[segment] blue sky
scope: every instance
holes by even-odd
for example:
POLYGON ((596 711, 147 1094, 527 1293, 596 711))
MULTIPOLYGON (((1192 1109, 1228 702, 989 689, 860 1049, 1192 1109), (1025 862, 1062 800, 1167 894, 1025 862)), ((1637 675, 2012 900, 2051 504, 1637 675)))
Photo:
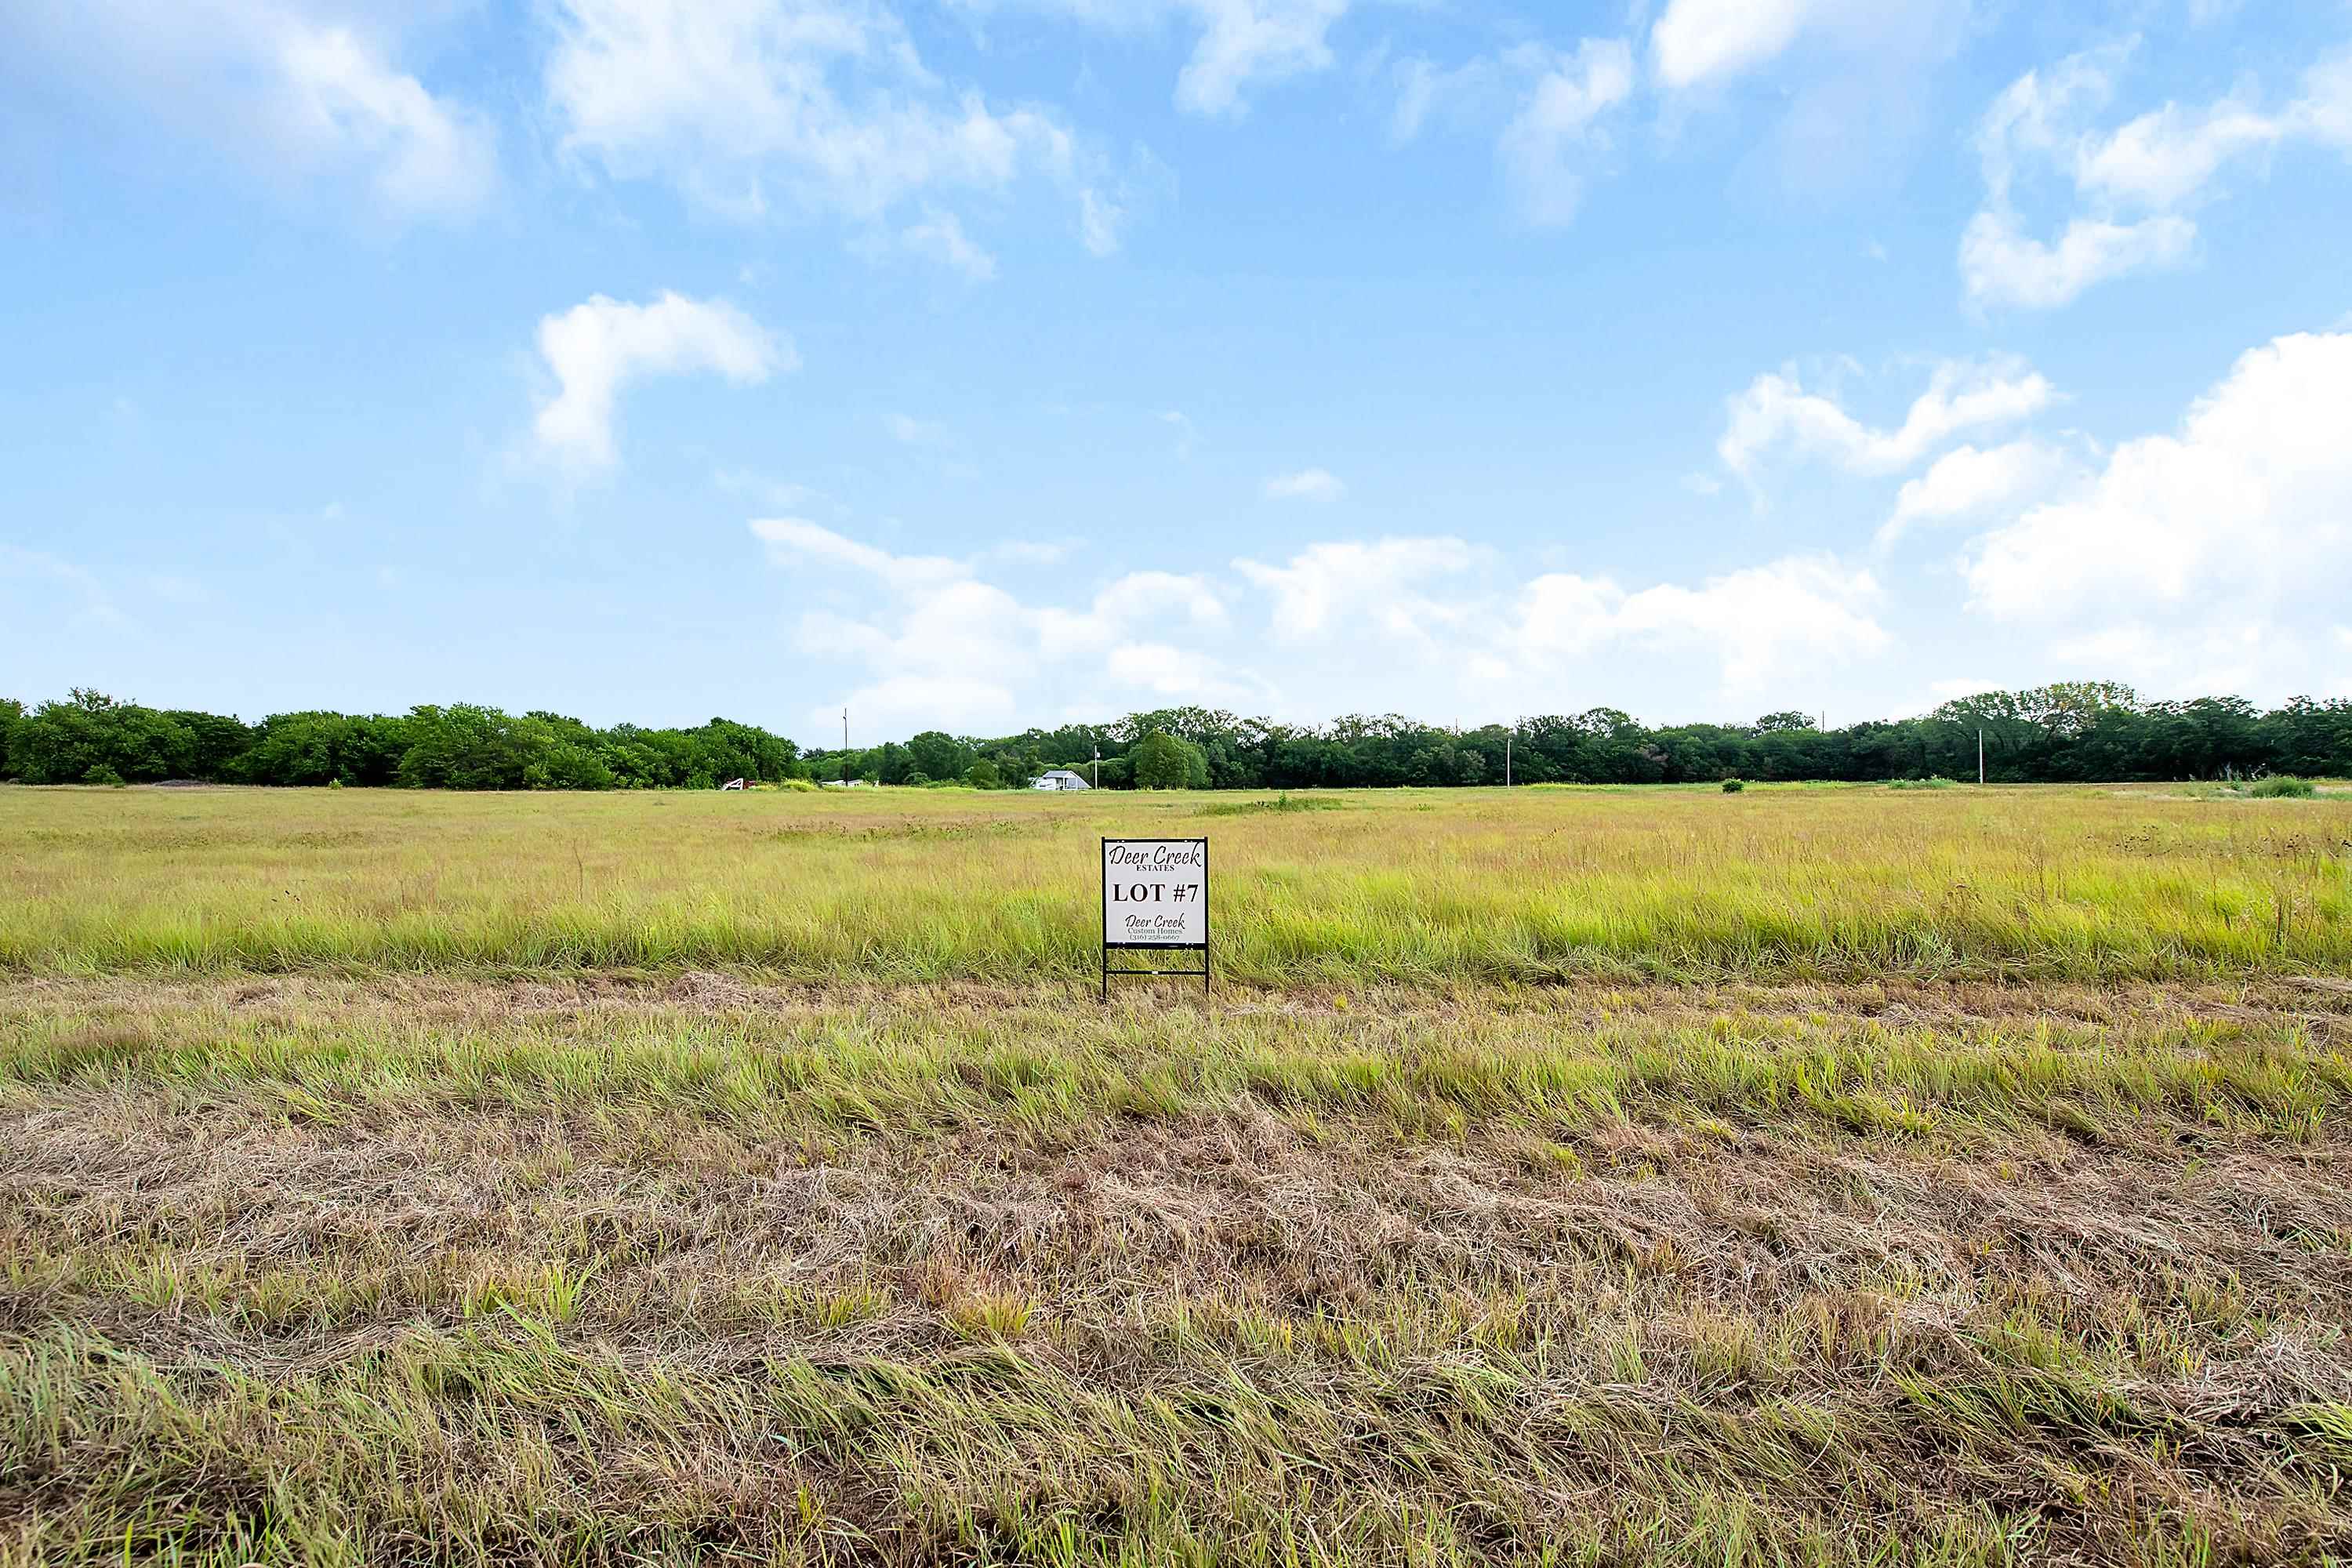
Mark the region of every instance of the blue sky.
POLYGON ((657 723, 736 716, 812 740, 939 728, 987 734, 1188 700, 1302 721, 1381 710, 1467 724, 1609 703, 1663 722, 1801 708, 1850 722, 1993 685, 2118 678, 2153 695, 2352 695, 2352 6, 2332 1, 1703 0, 1539 5, 1365 0, 9 0, 0 20, 0 691, 36 700, 74 686, 245 714, 466 700, 657 723))

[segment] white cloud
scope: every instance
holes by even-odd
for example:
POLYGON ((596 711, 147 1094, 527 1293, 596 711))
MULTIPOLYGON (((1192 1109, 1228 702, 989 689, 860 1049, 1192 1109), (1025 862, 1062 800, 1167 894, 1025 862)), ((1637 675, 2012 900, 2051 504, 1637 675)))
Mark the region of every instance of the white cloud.
POLYGON ((1685 583, 1663 582, 1631 592, 1608 576, 1559 572, 1513 579, 1493 550, 1449 536, 1322 541, 1276 561, 1234 560, 1232 580, 1146 570, 1120 575, 1078 603, 1034 603, 987 580, 982 563, 1006 554, 1000 546, 973 560, 902 555, 797 519, 764 519, 750 525, 774 562, 796 573, 793 596, 866 607, 811 609, 799 617, 795 643, 814 660, 843 667, 859 722, 965 731, 1178 700, 1211 702, 1301 721, 1368 709, 1423 713, 1558 710, 1563 695, 1609 668, 1674 671, 1675 689, 1701 690, 1710 679, 1732 700, 1884 653, 1894 640, 1875 618, 1879 587, 1870 574, 1827 557, 1789 557, 1685 583), (1281 654, 1242 669, 1226 661, 1229 649, 1275 646, 1281 654), (845 574, 836 585, 809 574, 845 574))
POLYGON ((98 101, 163 117, 231 149, 264 173, 298 179, 341 175, 363 179, 378 210, 400 218, 462 215, 478 209, 497 186, 497 138, 486 118, 457 100, 436 94, 395 63, 398 37, 329 16, 315 0, 183 0, 165 7, 121 0, 34 1, 11 18, 9 47, 82 80, 98 101))
POLYGON ((1263 485, 1263 494, 1270 500, 1299 500, 1327 504, 1338 501, 1345 497, 1348 490, 1344 481, 1322 468, 1310 468, 1300 471, 1271 477, 1263 485))
POLYGON ((2352 563, 2352 333, 2284 337, 2242 356, 2227 378, 2190 407, 2178 432, 2122 443, 2081 492, 2034 507, 1974 541, 1960 563, 1974 605, 2005 621, 2044 624, 2066 633, 2061 655, 2113 658, 2132 673, 2189 669, 2241 681, 2258 665, 2299 681, 2294 660, 2307 649, 2314 620, 2338 612, 2352 563))
POLYGON ((1328 42, 1328 30, 1348 10, 1348 0, 1182 0, 1182 7, 1196 18, 1203 30, 1198 46, 1179 77, 1176 98, 1179 106, 1203 115, 1230 115, 1244 111, 1243 89, 1328 68, 1333 59, 1328 42))
POLYGON ((987 553, 991 558, 1026 565, 1047 566, 1056 564, 1067 558, 1079 545, 1069 542, 1044 542, 1014 540, 1004 542, 992 547, 987 553))
POLYGON ((1863 425, 1830 396, 1805 391, 1792 372, 1759 375, 1744 393, 1729 400, 1726 429, 1717 445, 1718 456, 1734 472, 1749 477, 1762 455, 1781 444, 1831 459, 1853 473, 1888 475, 1908 469, 1955 436, 1970 429, 2012 423, 2038 413, 2053 402, 2055 392, 2046 379, 2013 357, 1996 357, 1978 362, 1946 361, 1932 373, 1928 388, 1912 404, 1901 426, 1891 430, 1863 425))
POLYGON ((964 10, 983 15, 1001 10, 1040 11, 1105 28, 1137 32, 1181 21, 1198 31, 1194 48, 1179 75, 1174 101, 1186 111, 1210 116, 1236 117, 1246 113, 1248 90, 1329 68, 1334 61, 1328 33, 1348 12, 1350 0, 954 0, 964 10))
POLYGON ((278 59, 287 92, 286 121, 307 144, 369 165, 378 196, 399 212, 418 213, 469 210, 485 197, 495 182, 494 140, 484 123, 470 112, 434 96, 414 77, 394 69, 362 40, 347 29, 310 27, 289 20, 278 40, 278 59))
POLYGON ((1277 566, 1241 558, 1232 564, 1247 582, 1274 596, 1271 635, 1281 642, 1310 640, 1343 627, 1354 631, 1375 629, 1389 637, 1425 643, 1436 629, 1456 623, 1463 612, 1455 603, 1427 590, 1483 563, 1486 553, 1456 538, 1440 537, 1316 543, 1277 566))
POLYGON ((1094 257, 1106 258, 1116 254, 1120 247, 1120 226, 1127 216, 1124 206, 1091 187, 1081 193, 1079 228, 1082 246, 1094 257))
POLYGON ((793 349, 725 300, 698 300, 666 291, 650 304, 624 303, 599 294, 562 314, 543 317, 538 329, 538 348, 559 389, 541 404, 533 426, 540 447, 577 474, 608 468, 616 462, 613 422, 617 396, 625 384, 647 376, 711 371, 738 385, 761 384, 772 374, 798 367, 793 349))
POLYGON ((1607 118, 1631 99, 1634 85, 1633 50, 1624 40, 1585 38, 1573 50, 1528 43, 1444 70, 1420 57, 1398 61, 1390 70, 1397 98, 1391 120, 1390 141, 1399 147, 1416 139, 1433 119, 1461 124, 1498 123, 1495 156, 1505 184, 1522 220, 1539 227, 1562 226, 1573 219, 1590 165, 1611 148, 1607 118))
POLYGON ((933 212, 921 222, 904 229, 901 241, 912 251, 929 258, 977 281, 992 280, 997 273, 994 258, 969 238, 960 220, 951 213, 933 212))
POLYGON ((1977 516, 2047 493, 2069 469, 2064 453, 2038 439, 2025 438, 1986 449, 1965 444, 1943 455, 1924 474, 1903 484, 1891 516, 1876 533, 1875 543, 1882 549, 1892 546, 1906 531, 1921 523, 1944 523, 1977 516))
POLYGON ((2021 233, 2016 215, 2003 207, 1978 212, 1963 233, 1959 263, 1967 295, 1975 302, 2046 309, 2065 305, 2096 283, 2134 272, 2175 265, 2189 257, 2197 231, 2189 219, 2162 214, 2129 223, 2079 217, 2071 220, 2054 243, 2038 240, 2021 233))
MULTIPOLYGON (((845 570, 883 590, 883 603, 857 617, 818 609, 801 616, 796 645, 811 656, 856 663, 866 675, 846 700, 864 722, 905 729, 936 726, 963 732, 1013 718, 1018 700, 1062 680, 1084 683, 1104 704, 1171 695, 1238 694, 1245 690, 1205 648, 1196 646, 1181 660, 1160 658, 1150 634, 1202 636, 1222 626, 1226 611, 1217 593, 1199 578, 1155 571, 1132 572, 1109 583, 1081 606, 1031 605, 979 576, 978 563, 937 556, 899 555, 797 518, 754 520, 749 526, 778 566, 845 570)), ((1013 545, 987 552, 1001 557, 1016 553, 1013 545)))
POLYGON ((1652 30, 1651 46, 1654 72, 1666 87, 1681 89, 1742 73, 1773 58, 1788 47, 1803 28, 1834 7, 1825 0, 1671 0, 1652 30))
POLYGON ((1514 652, 1542 668, 1592 655, 1610 644, 1699 651, 1717 660, 1727 694, 1750 695, 1776 679, 1885 651, 1893 641, 1870 611, 1881 590, 1870 573, 1848 570, 1828 557, 1791 557, 1706 579, 1697 588, 1664 583, 1629 595, 1612 580, 1559 573, 1537 578, 1523 592, 1510 638, 1514 652))
POLYGON ((938 556, 899 556, 803 519, 787 517, 753 520, 748 525, 754 535, 768 545, 770 557, 780 563, 810 561, 848 568, 873 575, 895 588, 908 591, 960 581, 971 574, 969 563, 938 556))
POLYGON ((21 626, 34 624, 33 612, 37 609, 54 613, 63 608, 66 589, 81 603, 80 613, 67 619, 68 626, 86 622, 111 628, 126 628, 130 624, 97 575, 82 566, 46 552, 33 551, 0 541, 0 605, 22 595, 23 602, 11 606, 11 623, 21 626))
POLYGON ((950 444, 950 434, 943 424, 919 419, 901 412, 894 412, 886 417, 886 425, 894 439, 903 445, 922 447, 941 447, 950 444))
POLYGON ((2170 102, 2103 132, 2087 123, 2113 100, 2128 47, 2076 54, 2046 73, 2029 71, 1998 95, 1980 123, 1976 139, 1986 185, 1986 203, 1963 231, 1959 260, 1967 297, 1976 304, 2048 309, 2066 304, 2097 282, 2179 264, 2192 255, 2199 230, 2187 210, 2215 196, 2225 171, 2284 147, 2305 142, 2352 152, 2352 52, 2324 60, 2305 74, 2300 96, 2274 113, 2235 96, 2196 109, 2170 102), (2044 184, 2063 182, 2084 210, 2065 218, 2053 241, 2033 237, 2020 213, 2021 186, 2036 179, 2044 184))
POLYGON ((729 468, 714 471, 711 481, 721 490, 731 495, 751 498, 758 505, 786 511, 801 509, 825 498, 811 486, 795 481, 784 480, 746 468, 729 468))
POLYGON ((1840 75, 1875 74, 1899 79, 1915 68, 1946 58, 1957 45, 1972 9, 1971 0, 1669 0, 1650 31, 1651 73, 1671 92, 1717 88, 1774 61, 1807 39, 1821 39, 1849 57, 1840 75))
POLYGON ((1525 104, 1503 132, 1496 152, 1523 216, 1538 226, 1559 226, 1572 219, 1581 195, 1584 157, 1603 142, 1596 124, 1608 110, 1630 99, 1633 84, 1633 51, 1622 40, 1584 39, 1574 52, 1548 51, 1525 104))
POLYGON ((2086 137, 2075 149, 2073 175, 2076 187, 2095 196, 2161 209, 2173 206, 2197 195, 2226 164, 2245 154, 2274 146, 2288 133, 2288 124, 2228 100, 2195 111, 2172 103, 2138 118, 2107 134, 2086 137))
POLYGON ((1294 649, 1319 645, 1343 648, 1353 670, 1373 677, 1399 666, 1458 665, 1483 682, 1537 689, 1597 658, 1635 650, 1691 655, 1713 663, 1727 692, 1743 696, 1780 676, 1885 649, 1892 640, 1870 613, 1880 589, 1869 573, 1846 569, 1828 558, 1790 558, 1708 578, 1696 587, 1668 583, 1630 593, 1610 577, 1551 572, 1499 593, 1484 584, 1494 554, 1455 537, 1427 537, 1316 543, 1277 566, 1243 559, 1234 563, 1244 578, 1271 596, 1269 636, 1294 649))
MULTIPOLYGON (((855 0, 552 0, 555 39, 544 69, 547 102, 569 152, 593 159, 616 178, 662 174, 703 205, 742 218, 764 213, 772 180, 803 206, 873 223, 908 199, 953 189, 1001 193, 1026 173, 1051 179, 1084 205, 1087 245, 1099 252, 1116 246, 1117 207, 1094 189, 1097 170, 1057 116, 1037 106, 992 107, 976 90, 953 91, 923 66, 905 28, 888 10, 855 0)), ((971 272, 979 249, 931 215, 908 237, 971 272)))
POLYGON ((1695 113, 1738 105, 1738 141, 1749 149, 1734 178, 1743 189, 1777 185, 1808 202, 1848 200, 1864 188, 1893 189, 1917 141, 1931 130, 1930 111, 1936 98, 1928 79, 1967 44, 1980 0, 1670 0, 1659 10, 1645 1, 1630 8, 1635 18, 1655 12, 1649 36, 1649 77, 1663 92, 1662 124, 1670 136, 1695 113), (1764 78, 1752 91, 1735 95, 1733 89, 1759 76, 1764 78))

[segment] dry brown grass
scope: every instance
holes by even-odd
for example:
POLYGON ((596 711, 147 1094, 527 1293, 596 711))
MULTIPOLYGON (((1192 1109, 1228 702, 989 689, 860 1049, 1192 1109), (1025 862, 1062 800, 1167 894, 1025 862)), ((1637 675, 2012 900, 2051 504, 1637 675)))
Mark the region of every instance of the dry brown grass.
POLYGON ((659 976, 43 978, 0 986, 0 1536, 19 1561, 585 1562, 2314 1562, 2352 1547, 2351 995, 2288 981, 2180 986, 1834 985, 1232 994, 1205 1008, 1174 990, 1101 1009, 1054 986, 791 987, 735 973, 659 976))
POLYGON ((1201 801, 671 796, 644 799, 0 790, 0 1563, 2319 1563, 2352 1556, 2352 802, 2168 800, 2125 791, 1755 791, 1352 795, 1336 809, 1198 817, 1201 801), (1206 828, 1216 836, 1219 994, 1139 984, 1094 1001, 1095 836, 1206 828))

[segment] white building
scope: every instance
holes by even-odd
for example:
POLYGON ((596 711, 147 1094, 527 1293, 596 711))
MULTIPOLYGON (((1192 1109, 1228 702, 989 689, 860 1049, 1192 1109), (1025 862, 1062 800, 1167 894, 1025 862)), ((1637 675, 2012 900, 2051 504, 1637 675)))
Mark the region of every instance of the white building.
POLYGON ((1090 787, 1087 781, 1076 773, 1064 768, 1046 772, 1035 780, 1033 787, 1037 790, 1056 791, 1083 791, 1090 787))

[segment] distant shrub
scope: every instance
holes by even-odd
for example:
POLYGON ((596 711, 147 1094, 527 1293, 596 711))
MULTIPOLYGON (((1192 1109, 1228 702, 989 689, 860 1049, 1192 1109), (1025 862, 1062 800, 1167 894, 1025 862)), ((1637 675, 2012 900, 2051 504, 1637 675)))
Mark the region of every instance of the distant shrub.
POLYGON ((1220 816, 1346 809, 1346 803, 1329 798, 1294 798, 1286 793, 1272 800, 1258 800, 1221 804, 1202 808, 1198 815, 1220 816))
POLYGON ((1915 779, 1892 779, 1887 782, 1887 788, 1896 790, 1944 789, 1956 787, 1956 781, 1939 775, 1915 779))
POLYGON ((329 779, 326 787, 330 789, 341 789, 345 787, 340 777, 329 779))
POLYGON ((2273 775, 2254 782, 2246 791, 2247 795, 2257 798, 2311 798, 2316 794, 2315 784, 2309 780, 2291 775, 2273 775))
POLYGON ((775 787, 782 790, 799 793, 817 793, 820 786, 810 779, 791 777, 777 781, 775 787))
POLYGON ((1730 794, 1742 792, 1745 786, 1743 779, 1734 777, 1723 780, 1721 785, 1722 793, 1730 794))
POLYGON ((110 766, 103 764, 90 766, 84 773, 82 782, 90 784, 123 787, 126 782, 120 773, 110 766))

